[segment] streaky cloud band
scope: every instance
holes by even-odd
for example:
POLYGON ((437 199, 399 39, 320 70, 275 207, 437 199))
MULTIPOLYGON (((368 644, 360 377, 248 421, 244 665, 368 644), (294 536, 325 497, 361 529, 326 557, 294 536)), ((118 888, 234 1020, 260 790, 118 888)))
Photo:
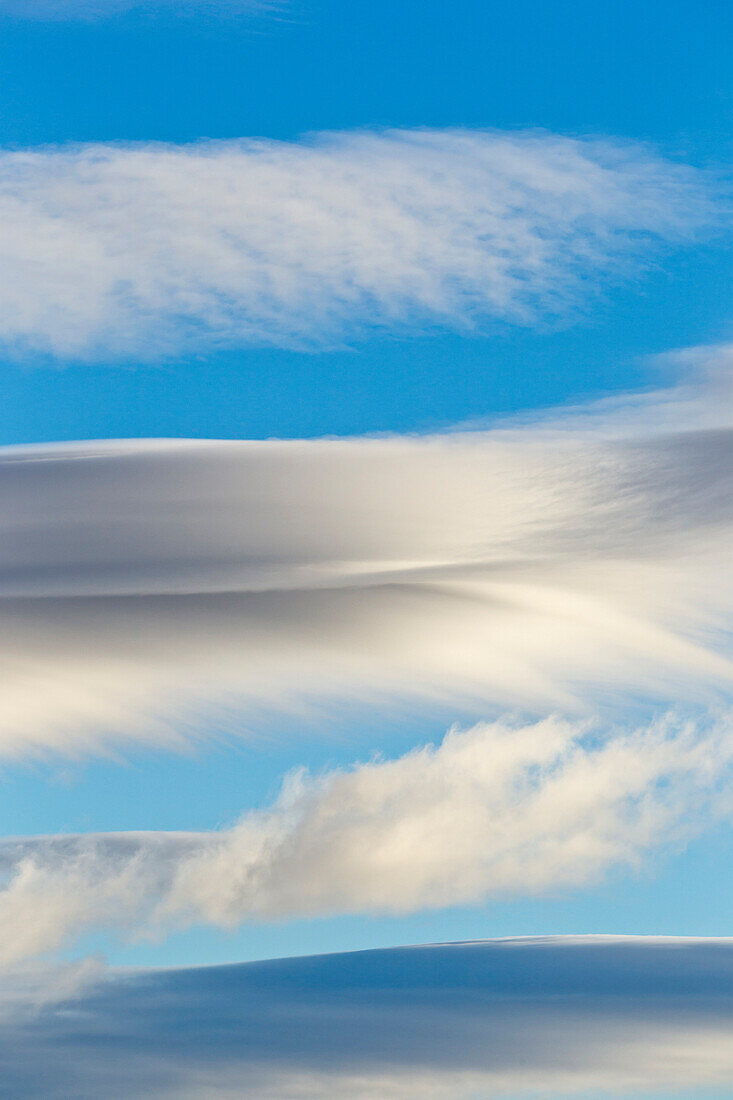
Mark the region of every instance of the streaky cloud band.
POLYGON ((152 15, 169 13, 173 15, 233 16, 282 10, 287 0, 0 0, 0 15, 6 14, 15 17, 32 20, 97 20, 132 13, 152 15))
POLYGON ((662 159, 643 147, 618 142, 569 138, 550 134, 428 129, 324 133, 291 142, 249 139, 189 144, 101 145, 0 151, 0 344, 7 356, 50 355, 59 359, 147 359, 219 347, 270 345, 304 349, 338 345, 371 331, 399 332, 439 326, 471 331, 493 321, 526 324, 571 315, 587 296, 590 272, 618 278, 633 264, 646 261, 655 242, 686 240, 712 218, 716 203, 706 174, 662 159))

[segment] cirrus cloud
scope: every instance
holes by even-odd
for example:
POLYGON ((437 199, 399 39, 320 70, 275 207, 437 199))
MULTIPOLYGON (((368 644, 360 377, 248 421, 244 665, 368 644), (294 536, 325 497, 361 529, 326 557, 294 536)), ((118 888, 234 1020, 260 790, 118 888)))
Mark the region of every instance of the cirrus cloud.
POLYGON ((129 12, 137 12, 147 14, 159 14, 170 12, 175 15, 192 14, 230 16, 282 8, 285 0, 0 0, 0 13, 33 20, 91 20, 111 17, 129 12))
POLYGON ((0 345, 9 355, 46 354, 61 358, 148 358, 222 346, 273 345, 302 348, 335 345, 370 330, 397 331, 437 325, 470 329, 492 320, 524 324, 572 313, 588 290, 587 273, 623 274, 630 260, 642 260, 655 241, 685 239, 712 215, 711 194, 703 174, 664 160, 641 146, 540 134, 445 129, 330 133, 291 142, 248 140, 192 144, 104 145, 0 152, 0 345))

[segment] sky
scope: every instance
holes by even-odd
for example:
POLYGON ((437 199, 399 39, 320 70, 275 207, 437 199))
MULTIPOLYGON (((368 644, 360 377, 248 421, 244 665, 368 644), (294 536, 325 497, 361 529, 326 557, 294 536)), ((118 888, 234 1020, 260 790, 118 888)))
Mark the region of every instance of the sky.
POLYGON ((506 1096, 617 1093, 722 1097, 733 1076, 729 947, 733 845, 731 478, 733 403, 730 4, 638 3, 305 0, 0 0, 0 691, 0 1021, 0 1059, 15 1096, 157 1096, 506 1096), (236 1047, 263 981, 283 1043, 268 1058, 236 1047), (300 995, 312 1013, 352 1021, 354 1043, 338 1055, 316 1029, 303 1047, 300 995), (688 1014, 648 989, 650 965, 672 976, 681 964, 697 991, 688 1014), (179 1067, 175 1015, 219 1021, 179 1067), (588 1039, 580 1040, 567 987, 585 958, 588 1039), (404 945, 473 943, 481 984, 467 993, 462 948, 399 952, 404 945), (495 975, 506 957, 516 1003, 504 1036, 495 975), (526 994, 526 961, 539 953, 560 985, 526 994), (74 1051, 75 1077, 59 1077, 58 1046, 74 1051), (684 1073, 661 1074, 671 1049, 684 1050, 684 1073), (532 1033, 528 1064, 507 1057, 532 1033), (152 1013, 147 1038, 135 1022, 140 1002, 152 1013), (398 1012, 405 1038, 389 1044, 391 1013, 398 1012), (569 997, 556 1021, 542 998, 569 997), (562 1068, 546 1062, 552 1043, 567 1051, 562 1068), (448 1037, 431 1052, 432 1027, 448 1037))

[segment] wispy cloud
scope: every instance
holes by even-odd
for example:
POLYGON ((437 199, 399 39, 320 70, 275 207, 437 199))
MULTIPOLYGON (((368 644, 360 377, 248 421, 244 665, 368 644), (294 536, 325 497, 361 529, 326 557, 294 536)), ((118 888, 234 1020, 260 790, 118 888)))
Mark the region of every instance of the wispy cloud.
POLYGON ((5 966, 58 947, 90 929, 105 928, 135 934, 166 931, 181 924, 237 925, 242 921, 363 912, 400 912, 476 901, 492 896, 532 894, 596 881, 612 866, 635 864, 654 846, 682 840, 733 808, 733 722, 729 718, 705 724, 665 720, 639 729, 602 736, 586 726, 550 718, 532 725, 484 724, 463 732, 452 730, 440 746, 424 746, 394 760, 380 760, 314 778, 300 771, 289 776, 274 806, 251 813, 229 831, 192 834, 158 833, 63 836, 7 841, 0 847, 0 865, 6 884, 0 893, 1 961, 5 966))
POLYGON ((588 274, 621 275, 632 259, 644 259, 654 241, 687 238, 711 213, 707 184, 693 169, 660 159, 643 147, 542 134, 447 130, 323 133, 294 143, 250 140, 189 145, 97 146, 0 152, 0 342, 5 354, 43 353, 62 358, 152 357, 212 346, 276 345, 302 348, 332 345, 371 329, 395 330, 436 325, 469 328, 494 319, 522 324, 568 314, 588 292, 588 274))
POLYGON ((29 20, 96 20, 132 12, 149 14, 170 13, 177 15, 198 14, 217 16, 231 16, 244 13, 252 13, 282 8, 287 0, 0 0, 0 16, 4 13, 29 20))
POLYGON ((222 967, 112 974, 57 1005, 36 1013, 15 1009, 0 1035, 4 1087, 19 1100, 42 1095, 49 1100, 105 1100, 123 1095, 183 1100, 314 1100, 327 1095, 362 1100, 378 1096, 396 1100, 472 1100, 511 1095, 575 1096, 662 1094, 679 1095, 680 1088, 728 1088, 733 1082, 733 947, 729 941, 646 940, 579 937, 406 948, 222 967))
POLYGON ((357 706, 399 702, 445 709, 447 724, 458 715, 484 717, 507 705, 537 714, 612 701, 624 692, 648 699, 715 702, 729 688, 733 671, 729 641, 733 588, 729 559, 733 513, 729 351, 708 352, 709 379, 637 400, 557 415, 550 421, 438 436, 278 442, 136 442, 12 448, 0 453, 0 623, 0 752, 7 756, 52 750, 75 752, 134 742, 172 744, 204 728, 217 707, 216 725, 245 732, 269 713, 348 701, 357 706))

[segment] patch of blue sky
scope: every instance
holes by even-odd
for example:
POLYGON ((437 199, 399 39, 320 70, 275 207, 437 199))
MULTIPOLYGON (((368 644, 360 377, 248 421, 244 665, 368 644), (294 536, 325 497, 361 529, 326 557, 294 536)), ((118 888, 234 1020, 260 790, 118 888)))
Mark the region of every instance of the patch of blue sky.
POLYGON ((628 285, 610 288, 573 323, 545 331, 496 324, 490 332, 468 337, 442 330, 399 339, 374 335, 343 350, 300 352, 278 349, 231 350, 176 357, 165 363, 81 364, 5 363, 1 374, 0 444, 100 438, 201 437, 218 438, 292 438, 381 432, 430 431, 518 412, 546 408, 666 381, 664 371, 653 357, 673 349, 729 340, 733 302, 730 250, 714 242, 666 258, 628 285))
POLYGON ((733 13, 725 0, 713 0, 701 6, 684 0, 589 5, 573 0, 503 2, 412 0, 396 5, 384 0, 295 0, 256 24, 241 14, 220 20, 178 19, 170 7, 153 20, 142 10, 107 21, 64 23, 3 18, 1 84, 4 108, 0 131, 2 145, 95 140, 184 140, 251 134, 290 138, 306 131, 378 125, 536 127, 582 133, 597 132, 668 142, 680 152, 696 151, 723 160, 729 124, 731 81, 728 47, 733 13))

